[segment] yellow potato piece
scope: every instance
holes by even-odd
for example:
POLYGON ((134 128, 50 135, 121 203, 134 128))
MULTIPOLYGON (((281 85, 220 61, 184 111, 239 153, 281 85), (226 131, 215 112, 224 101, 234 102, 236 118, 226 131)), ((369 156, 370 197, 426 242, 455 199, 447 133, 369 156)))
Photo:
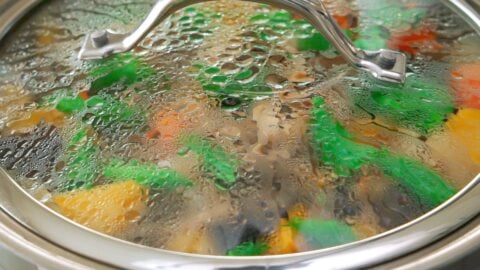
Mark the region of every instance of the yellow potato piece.
POLYGON ((268 254, 272 255, 276 255, 294 253, 298 251, 296 243, 295 244, 296 233, 292 227, 286 225, 288 224, 288 220, 284 219, 281 219, 278 229, 272 235, 267 238, 267 244, 269 247, 268 254))
POLYGON ((48 32, 37 36, 37 40, 38 44, 44 46, 53 44, 55 42, 55 38, 52 33, 48 32))
MULTIPOLYGON (((269 247, 268 254, 273 255, 295 253, 299 251, 297 240, 297 233, 291 226, 287 226, 288 222, 288 219, 280 219, 279 225, 277 230, 272 234, 267 237, 266 242, 269 247)), ((307 217, 307 210, 303 204, 299 203, 294 205, 288 209, 288 218, 291 220, 295 218, 303 218, 307 217)))
POLYGON ((120 233, 126 230, 129 224, 139 219, 146 209, 147 189, 132 181, 119 182, 102 186, 98 186, 90 190, 85 190, 75 191, 64 194, 58 194, 53 196, 52 200, 57 206, 60 213, 74 221, 97 231, 112 235, 120 233))
POLYGON ((182 230, 175 233, 172 238, 168 241, 167 245, 168 249, 176 251, 197 254, 202 254, 211 255, 217 252, 214 246, 214 242, 211 235, 210 236, 208 232, 205 227, 201 226, 201 224, 195 224, 200 226, 199 227, 193 226, 195 227, 188 228, 182 227, 182 230))
POLYGON ((476 109, 469 108, 461 110, 446 123, 448 128, 455 138, 465 145, 469 152, 470 157, 475 163, 480 164, 480 110, 476 109))
POLYGON ((30 112, 26 118, 21 119, 12 121, 8 123, 7 122, 7 126, 13 133, 27 129, 32 129, 36 126, 43 121, 58 127, 62 126, 65 116, 66 115, 61 112, 54 109, 39 109, 30 112))

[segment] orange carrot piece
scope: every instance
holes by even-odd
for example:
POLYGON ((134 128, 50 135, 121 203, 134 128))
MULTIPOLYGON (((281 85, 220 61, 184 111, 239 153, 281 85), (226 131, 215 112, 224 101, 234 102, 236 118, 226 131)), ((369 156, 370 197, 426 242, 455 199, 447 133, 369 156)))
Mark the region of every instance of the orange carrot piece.
POLYGON ((78 96, 83 100, 87 100, 91 97, 90 96, 88 92, 88 90, 84 91, 81 91, 78 96))
POLYGON ((392 39, 389 43, 389 47, 400 50, 400 51, 414 55, 419 52, 421 47, 430 47, 434 51, 440 50, 443 46, 436 41, 438 35, 433 31, 429 29, 421 28, 409 33, 398 35, 393 35, 392 39))
POLYGON ((480 109, 480 62, 476 62, 474 63, 466 63, 458 66, 454 68, 451 72, 452 78, 450 82, 453 90, 457 98, 458 103, 462 107, 469 108, 473 108, 480 109))

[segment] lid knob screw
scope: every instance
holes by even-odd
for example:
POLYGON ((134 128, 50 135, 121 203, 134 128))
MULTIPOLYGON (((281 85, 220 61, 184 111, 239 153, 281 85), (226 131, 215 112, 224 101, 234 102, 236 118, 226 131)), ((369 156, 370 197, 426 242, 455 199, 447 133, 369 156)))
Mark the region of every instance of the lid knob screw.
POLYGON ((91 40, 93 44, 96 48, 98 48, 102 47, 107 44, 109 40, 108 37, 108 32, 105 30, 98 30, 91 33, 91 40))
POLYGON ((393 68, 396 62, 397 56, 397 55, 391 52, 385 51, 387 52, 382 52, 379 56, 379 60, 378 62, 379 66, 383 68, 384 69, 389 69, 393 68))

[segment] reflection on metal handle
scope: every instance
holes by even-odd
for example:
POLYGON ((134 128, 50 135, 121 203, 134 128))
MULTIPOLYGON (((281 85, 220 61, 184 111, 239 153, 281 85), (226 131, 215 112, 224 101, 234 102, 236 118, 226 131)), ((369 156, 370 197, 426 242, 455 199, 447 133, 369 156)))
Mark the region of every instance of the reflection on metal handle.
MULTIPOLYGON (((401 83, 405 81, 405 73, 406 59, 405 55, 399 52, 390 50, 383 49, 378 51, 364 51, 356 47, 345 35, 341 29, 332 18, 320 0, 247 0, 247 1, 263 3, 294 11, 300 14, 308 21, 319 31, 335 46, 337 50, 348 62, 356 67, 367 71, 375 77, 381 80, 390 82, 401 83)), ((82 48, 79 54, 79 59, 98 59, 107 57, 113 54, 129 51, 133 48, 156 26, 174 12, 182 8, 193 4, 210 1, 212 0, 158 0, 148 15, 135 31, 129 34, 120 34, 110 30, 104 30, 96 31, 88 35, 82 48)))

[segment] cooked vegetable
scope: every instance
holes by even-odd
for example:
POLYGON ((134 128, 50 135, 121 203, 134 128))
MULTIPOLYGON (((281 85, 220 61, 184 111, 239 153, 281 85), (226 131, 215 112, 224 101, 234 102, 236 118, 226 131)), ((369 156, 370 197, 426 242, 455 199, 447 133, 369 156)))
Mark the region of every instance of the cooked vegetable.
POLYGON ((376 117, 392 125, 399 125, 402 127, 412 129, 424 135, 428 135, 433 131, 439 128, 454 110, 454 105, 448 89, 432 80, 409 77, 404 85, 396 84, 385 84, 374 82, 358 88, 352 88, 350 91, 354 98, 357 105, 376 117))
POLYGON ((376 50, 389 48, 388 43, 392 30, 394 31, 399 29, 412 28, 425 16, 429 3, 424 3, 424 5, 413 6, 411 5, 407 7, 403 3, 398 1, 378 0, 359 0, 358 4, 361 8, 361 13, 358 31, 359 37, 354 43, 360 48, 367 50, 376 50))
POLYGON ((361 31, 360 38, 354 41, 354 44, 358 47, 365 50, 376 50, 388 48, 388 41, 390 34, 388 30, 380 26, 370 26, 366 27, 361 31))
POLYGON ((325 165, 332 166, 337 174, 344 176, 349 176, 356 172, 363 166, 368 164, 379 167, 385 174, 391 177, 398 182, 414 195, 425 205, 432 208, 440 204, 456 193, 455 189, 444 181, 437 173, 427 168, 419 162, 409 158, 395 155, 391 153, 386 149, 379 149, 366 145, 354 141, 355 137, 347 131, 338 123, 333 120, 332 117, 325 107, 325 101, 319 97, 313 98, 312 119, 312 128, 313 142, 316 154, 320 156, 325 165))
POLYGON ((157 135, 164 140, 175 140, 182 130, 187 127, 187 117, 185 113, 172 110, 170 111, 162 111, 157 113, 158 121, 153 124, 154 132, 153 134, 157 133, 157 135))
POLYGON ((167 243, 165 247, 167 249, 175 251, 182 252, 200 254, 212 254, 212 246, 215 246, 215 243, 213 242, 214 238, 205 228, 202 224, 193 224, 186 222, 188 223, 177 224, 181 227, 177 230, 182 233, 174 233, 167 243))
POLYGON ((193 152, 199 156, 205 170, 207 172, 213 176, 216 187, 223 190, 228 188, 234 184, 236 180, 238 167, 240 163, 237 159, 235 155, 229 154, 220 146, 216 145, 211 142, 196 135, 189 135, 181 140, 182 145, 189 148, 193 152))
POLYGON ((260 241, 253 242, 249 241, 250 242, 245 242, 238 245, 232 249, 227 252, 228 257, 229 256, 257 256, 265 254, 268 250, 269 247, 264 243, 260 241))
POLYGON ((357 238, 350 226, 334 220, 330 220, 304 219, 295 218, 289 221, 289 225, 301 234, 305 238, 306 242, 314 248, 326 248, 338 245, 340 245, 356 241, 357 238))
POLYGON ((102 90, 110 87, 116 84, 119 84, 123 86, 128 86, 141 81, 154 78, 155 72, 153 69, 132 54, 127 53, 114 56, 105 60, 100 61, 99 65, 91 69, 89 73, 89 77, 95 78, 90 87, 89 94, 94 96, 102 90))
POLYGON ((297 46, 299 50, 304 51, 310 50, 313 51, 325 51, 331 48, 329 41, 324 37, 309 23, 304 20, 295 19, 290 12, 284 11, 277 11, 273 12, 262 12, 250 18, 253 23, 263 26, 263 31, 260 32, 260 37, 264 40, 271 42, 279 38, 277 35, 283 32, 288 31, 295 35, 297 42, 297 46), (268 28, 271 31, 267 31, 268 28), (278 33, 276 35, 272 33, 278 33))
POLYGON ((155 165, 151 164, 143 164, 135 160, 130 160, 128 163, 118 159, 114 159, 104 167, 104 175, 116 181, 133 180, 143 185, 149 186, 154 189, 167 189, 171 190, 180 187, 187 187, 192 185, 191 181, 186 178, 176 171, 172 169, 162 169, 155 165))
POLYGON ((85 123, 90 124, 96 129, 100 131, 117 131, 123 129, 127 129, 132 130, 144 126, 146 123, 146 113, 137 105, 129 105, 114 98, 108 95, 101 96, 97 95, 84 100, 79 97, 71 98, 67 97, 59 100, 56 106, 58 110, 68 114, 77 114, 82 115, 85 123))
POLYGON ((7 126, 13 133, 20 132, 27 130, 32 130, 38 125, 43 122, 50 124, 56 127, 60 127, 63 125, 65 116, 64 114, 54 109, 47 109, 42 108, 33 110, 27 114, 25 118, 13 120, 7 123, 7 126))
POLYGON ((471 63, 465 63, 457 66, 453 69, 451 73, 452 77, 451 81, 451 85, 453 89, 457 95, 457 100, 460 106, 467 108, 471 108, 480 109, 480 62, 475 62, 471 63))
POLYGON ((255 64, 242 69, 235 64, 229 63, 223 70, 216 66, 205 65, 197 63, 194 68, 199 69, 197 79, 202 85, 203 90, 211 97, 219 100, 222 108, 229 110, 233 110, 238 109, 241 105, 245 105, 254 100, 271 96, 272 89, 266 84, 266 78, 269 74, 269 69, 262 66, 260 68, 255 64))
MULTIPOLYGON (((142 39, 131 53, 113 54, 102 60, 77 61, 73 56, 71 42, 83 40, 82 29, 105 29, 111 21, 122 31, 133 28, 134 17, 150 8, 149 1, 131 1, 127 4, 75 1, 75 12, 61 1, 50 1, 49 7, 36 10, 41 14, 27 18, 0 49, 0 164, 22 188, 57 212, 91 228, 139 245, 210 256, 257 256, 309 252, 371 237, 406 224, 452 197, 456 190, 465 186, 480 170, 480 97, 478 36, 471 34, 471 27, 435 0, 324 0, 326 7, 348 38, 367 51, 387 48, 404 52, 408 59, 405 85, 383 82, 352 66, 310 22, 311 18, 259 3, 221 0, 178 10, 142 39)), ((389 61, 382 61, 381 66, 389 69, 389 61)))
POLYGON ((357 171, 363 166, 371 161, 378 150, 376 148, 358 143, 353 140, 354 136, 351 134, 332 118, 331 114, 326 109, 325 101, 321 98, 317 97, 313 99, 313 106, 311 114, 312 120, 311 126, 312 128, 312 136, 314 148, 316 155, 321 157, 323 164, 333 167, 335 169, 335 173, 341 176, 350 176, 357 171))
POLYGON ((85 112, 86 116, 83 118, 85 122, 90 124, 95 128, 101 130, 106 130, 114 132, 118 132, 119 129, 126 129, 133 130, 142 127, 146 124, 146 113, 137 105, 129 105, 119 101, 109 96, 102 97, 100 96, 95 96, 90 98, 85 102, 86 106, 85 112))
POLYGON ((313 33, 312 37, 302 38, 298 39, 297 44, 298 49, 301 51, 324 51, 330 48, 331 46, 328 40, 319 33, 313 33))
POLYGON ((456 189, 447 183, 435 172, 427 168, 421 163, 415 160, 405 157, 393 155, 388 151, 384 149, 377 152, 372 163, 381 169, 383 173, 391 177, 412 193, 425 205, 432 208, 439 205, 444 202, 456 193, 456 189))
POLYGON ((147 191, 145 188, 133 181, 126 181, 95 187, 90 190, 83 190, 60 194, 54 194, 52 200, 56 205, 59 212, 72 220, 95 230, 108 234, 117 234, 126 230, 129 224, 139 219, 146 209, 147 191))
POLYGON ((60 191, 70 191, 81 188, 85 188, 87 189, 92 188, 94 181, 99 174, 100 164, 98 160, 99 150, 95 143, 96 136, 88 134, 88 129, 84 128, 77 132, 71 139, 67 149, 66 165, 64 171, 67 181, 60 185, 60 191))
POLYGON ((463 143, 468 150, 471 158, 475 163, 480 164, 480 110, 476 109, 462 109, 454 116, 447 122, 447 126, 450 132, 462 143, 463 143))
POLYGON ((295 244, 296 233, 292 226, 288 226, 288 219, 281 219, 279 223, 278 229, 271 235, 267 239, 267 244, 269 248, 268 250, 268 254, 276 255, 294 253, 298 250, 296 243, 295 244))
POLYGON ((83 110, 85 106, 85 102, 82 98, 78 97, 74 97, 76 98, 65 98, 60 100, 56 106, 56 109, 60 111, 65 113, 70 114, 83 110))
POLYGON ((408 53, 412 55, 416 55, 422 50, 428 50, 434 52, 438 52, 443 46, 437 42, 437 33, 430 29, 425 27, 426 28, 422 28, 416 29, 410 32, 399 35, 393 35, 392 39, 389 43, 389 47, 393 49, 397 49, 403 52, 408 53))

